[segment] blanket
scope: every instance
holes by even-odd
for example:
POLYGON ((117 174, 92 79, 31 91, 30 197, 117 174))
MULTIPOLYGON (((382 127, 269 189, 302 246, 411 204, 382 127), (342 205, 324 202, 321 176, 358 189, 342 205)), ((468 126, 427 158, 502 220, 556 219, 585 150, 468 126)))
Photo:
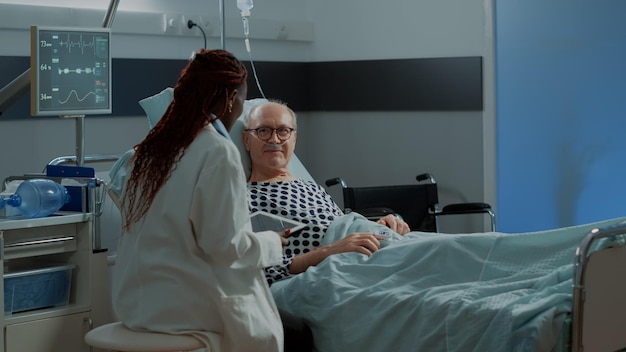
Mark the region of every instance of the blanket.
MULTIPOLYGON (((539 232, 517 234, 485 233, 455 235, 434 233, 412 232, 403 236, 396 234, 385 240, 381 249, 369 257, 359 253, 345 253, 331 256, 316 266, 293 278, 275 283, 271 288, 279 308, 304 319, 312 328, 316 350, 321 352, 372 351, 560 351, 564 322, 571 310, 574 252, 584 236, 593 228, 613 225, 626 220, 622 218, 597 223, 539 232)), ((353 232, 378 232, 381 226, 353 213, 338 218, 327 230, 325 242, 331 243, 353 232)))

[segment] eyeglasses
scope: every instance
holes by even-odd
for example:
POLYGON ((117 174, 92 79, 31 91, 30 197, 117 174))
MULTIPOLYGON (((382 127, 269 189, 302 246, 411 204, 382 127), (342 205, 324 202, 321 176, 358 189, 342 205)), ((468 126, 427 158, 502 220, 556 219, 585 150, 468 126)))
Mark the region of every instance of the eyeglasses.
POLYGON ((243 131, 250 133, 254 132, 257 138, 263 141, 269 140, 275 132, 281 141, 286 141, 291 137, 292 133, 295 129, 286 127, 280 127, 275 129, 267 127, 262 127, 254 129, 246 129, 243 131))

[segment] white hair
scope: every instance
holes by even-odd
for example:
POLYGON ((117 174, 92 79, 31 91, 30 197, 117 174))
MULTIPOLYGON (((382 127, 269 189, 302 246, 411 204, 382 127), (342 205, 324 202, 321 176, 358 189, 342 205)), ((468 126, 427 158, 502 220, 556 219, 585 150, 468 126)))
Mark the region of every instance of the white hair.
POLYGON ((245 128, 249 128, 254 115, 257 110, 269 104, 277 104, 282 106, 289 112, 292 117, 293 124, 293 128, 297 130, 297 120, 295 112, 283 102, 279 100, 267 100, 269 101, 253 106, 245 117, 243 121, 245 128))

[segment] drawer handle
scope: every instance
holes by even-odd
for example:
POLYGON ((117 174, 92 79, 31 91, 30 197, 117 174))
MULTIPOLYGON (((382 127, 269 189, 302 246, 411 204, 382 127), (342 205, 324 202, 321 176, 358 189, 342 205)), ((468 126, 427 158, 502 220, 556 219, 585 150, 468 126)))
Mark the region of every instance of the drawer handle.
POLYGON ((26 246, 44 244, 49 244, 54 243, 71 241, 75 239, 75 237, 73 236, 65 236, 67 237, 62 237, 46 239, 37 240, 21 242, 14 243, 5 245, 5 248, 10 248, 26 246))

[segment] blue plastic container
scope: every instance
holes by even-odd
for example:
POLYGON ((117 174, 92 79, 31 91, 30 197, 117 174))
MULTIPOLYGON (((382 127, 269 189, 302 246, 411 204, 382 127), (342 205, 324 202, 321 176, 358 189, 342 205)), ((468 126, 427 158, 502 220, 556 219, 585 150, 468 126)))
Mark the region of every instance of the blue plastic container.
POLYGON ((21 270, 4 274, 4 315, 36 309, 63 306, 69 303, 70 292, 73 264, 64 264, 66 265, 50 266, 27 270, 21 270))

